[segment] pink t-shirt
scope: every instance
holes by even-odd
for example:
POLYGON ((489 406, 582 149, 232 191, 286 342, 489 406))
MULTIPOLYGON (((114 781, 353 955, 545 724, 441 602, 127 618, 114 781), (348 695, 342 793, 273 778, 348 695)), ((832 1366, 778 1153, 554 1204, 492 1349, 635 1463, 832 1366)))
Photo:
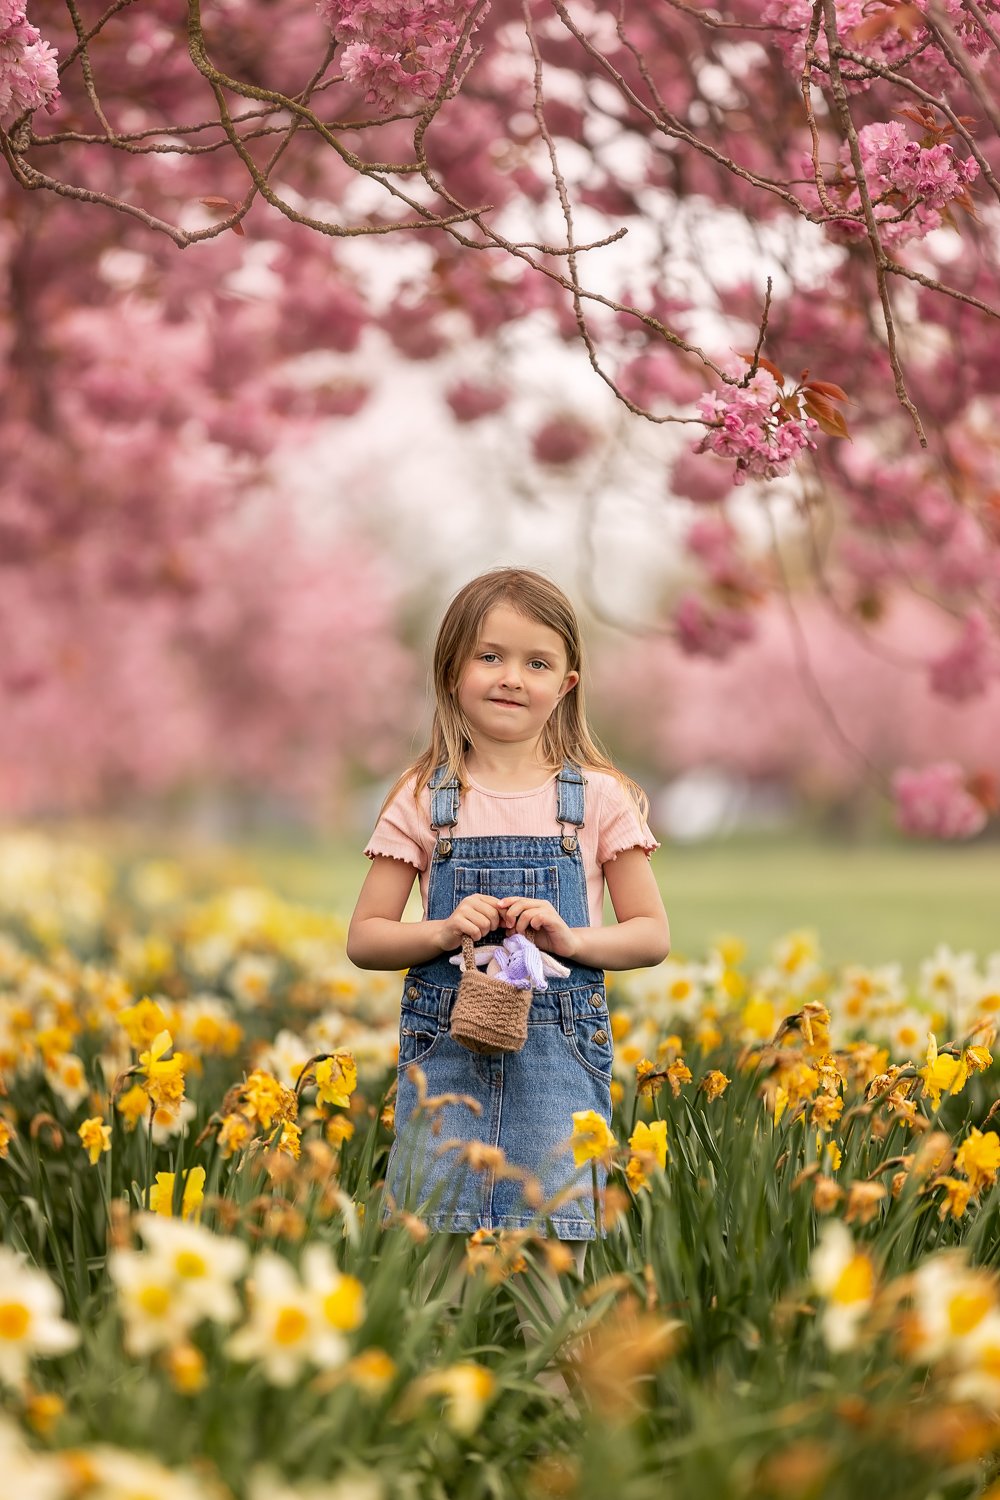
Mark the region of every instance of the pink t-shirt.
MULTIPOLYGON (((603 926, 604 885, 603 866, 623 851, 638 846, 649 856, 659 846, 629 794, 615 776, 601 771, 585 771, 585 823, 578 831, 587 884, 590 925, 603 926)), ((456 837, 561 835, 564 831, 556 819, 556 772, 544 785, 527 791, 503 792, 486 788, 473 781, 461 796, 457 823, 451 831, 456 837)), ((430 825, 430 792, 426 786, 415 803, 413 796, 414 777, 409 778, 382 814, 364 852, 368 856, 384 855, 411 863, 420 873, 420 889, 426 918, 430 863, 436 836, 430 825)))

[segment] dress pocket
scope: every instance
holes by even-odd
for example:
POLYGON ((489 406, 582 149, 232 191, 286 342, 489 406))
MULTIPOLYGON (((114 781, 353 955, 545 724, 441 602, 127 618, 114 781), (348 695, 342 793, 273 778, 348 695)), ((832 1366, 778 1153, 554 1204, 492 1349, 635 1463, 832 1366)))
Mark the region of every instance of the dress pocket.
POLYGON ((400 1020, 398 1070, 402 1070, 414 1064, 419 1065, 431 1055, 436 1048, 442 1035, 434 1021, 425 1014, 404 1008, 400 1020))
POLYGON ((607 1015, 593 1017, 579 1016, 575 1018, 572 1034, 567 1034, 567 1042, 574 1057, 589 1073, 605 1082, 610 1082, 612 1070, 613 1047, 607 1015))
POLYGON ((549 901, 557 910, 559 906, 559 874, 557 865, 536 867, 502 866, 481 867, 461 864, 454 868, 454 887, 456 904, 465 897, 474 894, 486 894, 497 899, 512 898, 524 898, 549 901))

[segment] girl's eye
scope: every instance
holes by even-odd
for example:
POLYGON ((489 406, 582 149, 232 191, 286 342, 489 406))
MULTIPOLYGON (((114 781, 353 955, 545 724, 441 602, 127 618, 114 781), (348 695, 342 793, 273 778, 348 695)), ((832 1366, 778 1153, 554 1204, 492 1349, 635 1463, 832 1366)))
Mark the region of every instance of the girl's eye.
POLYGON ((487 652, 481 654, 480 659, 484 661, 498 660, 497 653, 487 652))
POLYGON ((548 667, 548 663, 539 659, 535 659, 528 665, 540 667, 547 669, 548 667))

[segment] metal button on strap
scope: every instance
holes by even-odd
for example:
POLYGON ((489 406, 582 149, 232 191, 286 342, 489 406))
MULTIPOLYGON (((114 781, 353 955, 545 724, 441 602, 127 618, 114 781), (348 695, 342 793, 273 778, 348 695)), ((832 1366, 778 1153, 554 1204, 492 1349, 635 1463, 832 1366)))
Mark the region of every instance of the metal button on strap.
POLYGON ((599 1009, 603 1007, 603 996, 599 993, 594 992, 590 997, 589 1002, 592 1008, 599 1009))
POLYGON ((447 838, 438 839, 435 849, 435 853, 442 858, 450 856, 452 852, 452 840, 447 838))
POLYGON ((568 853, 572 853, 576 851, 578 842, 575 836, 567 836, 562 838, 561 843, 563 850, 568 853))
POLYGON ((592 1039, 595 1043, 604 1044, 608 1042, 608 1033, 602 1028, 595 1032, 592 1039))
POLYGON ((419 997, 419 989, 413 985, 407 988, 406 994, 409 999, 414 1000, 419 997))

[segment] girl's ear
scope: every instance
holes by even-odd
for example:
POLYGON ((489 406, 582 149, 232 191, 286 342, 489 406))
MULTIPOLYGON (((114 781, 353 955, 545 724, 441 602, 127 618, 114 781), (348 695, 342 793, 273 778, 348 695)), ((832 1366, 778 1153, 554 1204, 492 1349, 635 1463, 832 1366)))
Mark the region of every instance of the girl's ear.
POLYGON ((562 698, 575 687, 580 680, 580 675, 577 671, 572 671, 567 673, 560 692, 560 699, 562 698))

